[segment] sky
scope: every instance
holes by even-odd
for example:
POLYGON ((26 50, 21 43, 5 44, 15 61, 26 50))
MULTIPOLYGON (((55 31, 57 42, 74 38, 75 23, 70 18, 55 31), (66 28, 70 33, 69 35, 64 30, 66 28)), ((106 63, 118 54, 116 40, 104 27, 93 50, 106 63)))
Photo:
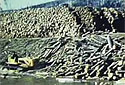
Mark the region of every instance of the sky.
POLYGON ((35 5, 48 2, 53 1, 55 0, 0 0, 1 6, 3 10, 17 9, 23 8, 28 6, 35 5))

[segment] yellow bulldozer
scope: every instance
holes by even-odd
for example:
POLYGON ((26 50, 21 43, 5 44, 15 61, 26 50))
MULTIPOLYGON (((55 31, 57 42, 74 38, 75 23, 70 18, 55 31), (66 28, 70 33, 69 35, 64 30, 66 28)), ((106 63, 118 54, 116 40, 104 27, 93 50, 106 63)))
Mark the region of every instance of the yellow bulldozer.
POLYGON ((10 57, 8 57, 8 61, 6 63, 9 65, 18 65, 20 67, 25 68, 29 68, 34 66, 34 60, 29 57, 22 58, 18 58, 17 62, 15 57, 14 59, 10 57))
POLYGON ((20 68, 25 69, 29 69, 34 67, 34 63, 35 59, 29 57, 19 58, 18 57, 15 53, 13 56, 8 56, 8 58, 6 62, 6 68, 12 69, 10 68, 14 69, 12 68, 16 69, 20 68))

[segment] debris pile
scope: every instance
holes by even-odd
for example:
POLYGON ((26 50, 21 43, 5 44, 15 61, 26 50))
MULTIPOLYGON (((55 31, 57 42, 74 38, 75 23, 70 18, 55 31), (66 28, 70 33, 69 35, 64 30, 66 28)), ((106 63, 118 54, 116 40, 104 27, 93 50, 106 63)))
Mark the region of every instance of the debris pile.
MULTIPOLYGON (((90 35, 82 37, 82 39, 76 39, 75 41, 71 41, 67 43, 64 40, 59 43, 59 41, 57 41, 54 45, 54 42, 52 46, 56 48, 53 49, 52 47, 46 49, 45 54, 40 58, 44 61, 48 63, 48 64, 49 65, 44 68, 41 70, 50 73, 55 76, 59 77, 68 76, 73 76, 73 78, 80 79, 87 79, 96 77, 99 78, 103 78, 109 80, 118 80, 121 78, 125 77, 125 50, 122 46, 122 45, 118 43, 115 39, 111 40, 113 39, 109 36, 106 37, 101 35, 90 35)), ((119 40, 118 38, 117 40, 119 40)))
MULTIPOLYGON (((38 60, 36 64, 34 61, 34 67, 32 68, 34 72, 37 69, 38 72, 47 72, 47 75, 59 77, 66 77, 71 76, 76 79, 81 79, 98 78, 102 78, 108 80, 118 80, 125 77, 125 43, 121 42, 124 37, 111 37, 111 36, 107 34, 105 35, 101 35, 93 34, 88 32, 81 37, 79 38, 75 37, 75 38, 70 37, 66 37, 52 38, 44 39, 28 40, 25 39, 21 41, 21 39, 19 41, 18 39, 9 41, 3 49, 1 54, 7 53, 6 54, 7 56, 9 53, 9 52, 14 51, 19 55, 19 59, 21 57, 28 57, 26 56, 33 58, 33 57, 38 60), (17 45, 13 43, 15 43, 19 44, 17 45), (19 43, 17 43, 17 42, 22 41, 19 43), (9 51, 8 53, 5 52, 9 51)), ((3 57, 3 59, 7 58, 8 57, 3 57)), ((6 60, 2 61, 5 62, 5 61, 6 60)), ((28 75, 30 75, 29 72, 28 75)))

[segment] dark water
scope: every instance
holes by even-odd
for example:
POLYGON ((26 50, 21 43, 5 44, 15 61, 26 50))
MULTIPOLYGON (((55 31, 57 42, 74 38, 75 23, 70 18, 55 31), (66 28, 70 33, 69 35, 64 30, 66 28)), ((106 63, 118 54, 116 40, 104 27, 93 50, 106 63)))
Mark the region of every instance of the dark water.
POLYGON ((46 79, 41 78, 29 77, 24 77, 22 78, 14 78, 16 79, 10 78, 4 79, 0 78, 0 85, 125 85, 125 80, 123 81, 99 81, 95 80, 84 82, 70 82, 67 80, 69 82, 60 82, 53 78, 54 79, 50 78, 46 79))
POLYGON ((10 78, 6 79, 0 79, 0 85, 95 85, 95 83, 93 82, 87 82, 85 83, 81 82, 83 83, 79 82, 75 82, 69 83, 71 82, 64 83, 60 83, 55 79, 38 79, 31 77, 23 77, 25 78, 15 79, 10 78))

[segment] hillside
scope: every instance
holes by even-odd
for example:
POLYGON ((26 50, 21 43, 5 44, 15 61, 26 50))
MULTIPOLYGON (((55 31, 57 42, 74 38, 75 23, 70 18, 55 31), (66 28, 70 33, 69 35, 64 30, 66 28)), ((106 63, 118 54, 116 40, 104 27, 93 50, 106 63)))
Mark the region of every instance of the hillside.
POLYGON ((64 5, 75 6, 75 7, 79 6, 83 6, 96 7, 100 8, 101 7, 106 7, 110 8, 108 7, 119 8, 124 9, 125 7, 125 1, 123 0, 53 0, 39 1, 41 0, 36 1, 32 0, 34 1, 28 1, 24 2, 24 0, 19 3, 18 4, 18 0, 10 1, 12 0, 3 0, 5 1, 1 2, 0 8, 1 8, 0 10, 15 10, 29 8, 36 8, 47 7, 47 8, 51 7, 55 7, 64 5))
POLYGON ((67 4, 70 6, 85 6, 100 7, 107 7, 120 8, 124 8, 125 6, 124 7, 125 3, 124 5, 124 0, 57 0, 50 2, 46 3, 33 6, 30 6, 34 8, 43 7, 51 7, 58 6, 62 5, 67 4))

